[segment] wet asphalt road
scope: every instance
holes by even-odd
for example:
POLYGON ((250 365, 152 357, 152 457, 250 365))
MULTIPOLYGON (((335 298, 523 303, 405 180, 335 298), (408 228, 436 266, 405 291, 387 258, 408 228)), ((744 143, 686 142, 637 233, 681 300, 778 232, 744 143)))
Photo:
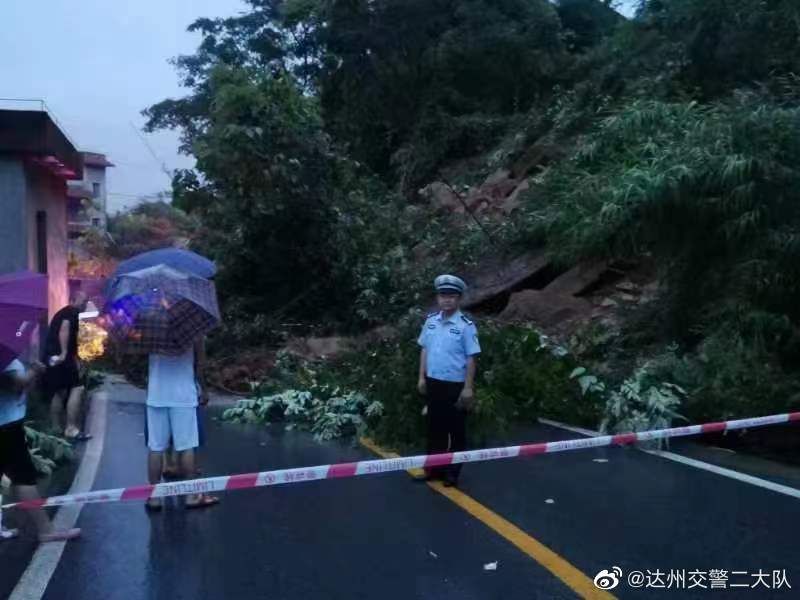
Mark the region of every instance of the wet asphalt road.
MULTIPOLYGON (((403 472, 359 478, 323 481, 227 493, 219 506, 197 511, 184 510, 179 500, 170 500, 163 512, 148 516, 140 503, 85 506, 79 521, 85 538, 68 546, 44 596, 47 600, 98 599, 328 599, 554 599, 578 597, 565 583, 458 506, 425 486, 412 483, 403 472), (499 561, 497 571, 484 571, 484 563, 499 561)), ((620 598, 800 598, 800 547, 796 543, 799 500, 625 448, 607 448, 465 466, 461 488, 466 494, 512 522, 592 578, 599 570, 619 566, 623 572, 685 570, 769 571, 785 569, 793 589, 633 590, 624 582, 611 593, 620 598)), ((370 456, 364 449, 337 443, 319 445, 307 434, 224 423, 209 418, 202 464, 205 476, 357 460, 370 456)), ((105 447, 94 489, 140 484, 145 478, 142 393, 119 385, 109 408, 105 447)), ((541 425, 518 432, 517 443, 573 438, 577 435, 541 425)), ((729 583, 755 580, 730 574, 729 583)), ((211 408, 210 418, 222 410, 211 408)))

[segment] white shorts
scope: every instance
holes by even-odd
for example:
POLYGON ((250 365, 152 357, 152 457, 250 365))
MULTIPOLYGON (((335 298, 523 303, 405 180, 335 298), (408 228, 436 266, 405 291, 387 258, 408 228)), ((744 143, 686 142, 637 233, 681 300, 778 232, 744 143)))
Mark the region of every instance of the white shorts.
POLYGON ((199 437, 196 407, 156 407, 146 406, 147 414, 148 446, 151 451, 160 452, 167 450, 171 440, 173 449, 180 451, 197 448, 199 444, 199 437))

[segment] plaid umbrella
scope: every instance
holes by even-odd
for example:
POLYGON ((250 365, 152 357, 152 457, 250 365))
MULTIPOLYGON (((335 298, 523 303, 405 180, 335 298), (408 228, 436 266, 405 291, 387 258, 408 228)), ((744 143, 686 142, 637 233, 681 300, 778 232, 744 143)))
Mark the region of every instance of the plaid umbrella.
POLYGON ((24 271, 0 275, 0 369, 5 368, 16 356, 20 355, 31 342, 33 333, 40 319, 47 316, 48 300, 48 276, 24 271))
POLYGON ((214 284, 204 278, 178 271, 164 264, 120 275, 112 284, 105 309, 110 326, 110 334, 122 347, 125 352, 135 354, 146 354, 153 353, 178 355, 220 323, 220 316, 214 284))

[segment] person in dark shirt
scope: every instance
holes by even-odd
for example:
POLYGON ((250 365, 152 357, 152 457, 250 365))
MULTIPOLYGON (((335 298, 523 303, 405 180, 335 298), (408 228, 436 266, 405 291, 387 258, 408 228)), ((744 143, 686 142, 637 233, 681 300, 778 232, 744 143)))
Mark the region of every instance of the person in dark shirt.
POLYGON ((78 353, 79 314, 86 309, 87 299, 85 292, 78 291, 73 294, 71 303, 57 312, 51 321, 48 331, 45 347, 44 360, 47 367, 43 382, 46 394, 51 400, 51 421, 54 430, 61 430, 62 416, 66 405, 66 424, 63 435, 70 440, 84 440, 90 437, 83 433, 79 424, 81 412, 81 406, 84 389, 80 377, 78 353))

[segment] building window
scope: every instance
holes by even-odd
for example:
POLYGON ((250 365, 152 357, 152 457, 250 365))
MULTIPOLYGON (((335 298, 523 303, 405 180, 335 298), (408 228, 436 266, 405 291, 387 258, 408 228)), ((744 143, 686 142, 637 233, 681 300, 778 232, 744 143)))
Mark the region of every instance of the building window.
POLYGON ((92 218, 91 221, 93 227, 100 227, 101 224, 100 219, 101 218, 92 218))
POLYGON ((101 189, 100 183, 94 182, 93 184, 92 182, 93 196, 95 198, 99 198, 101 194, 101 189))
POLYGON ((36 216, 37 267, 39 272, 45 274, 48 272, 47 250, 48 250, 47 237, 47 213, 44 211, 37 211, 36 216))

